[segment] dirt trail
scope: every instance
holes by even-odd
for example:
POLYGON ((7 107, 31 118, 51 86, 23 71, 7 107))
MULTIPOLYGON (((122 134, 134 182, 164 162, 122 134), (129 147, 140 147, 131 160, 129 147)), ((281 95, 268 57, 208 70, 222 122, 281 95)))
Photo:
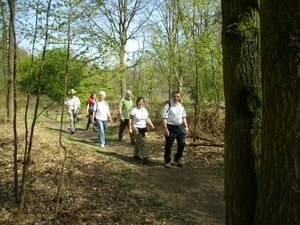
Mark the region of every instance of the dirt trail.
MULTIPOLYGON (((162 132, 149 132, 146 137, 150 161, 151 162, 145 163, 141 160, 133 159, 133 147, 130 143, 129 137, 125 136, 124 142, 118 142, 117 135, 118 124, 109 124, 106 133, 106 148, 100 148, 96 133, 91 130, 87 132, 85 129, 78 129, 74 136, 68 134, 72 140, 87 144, 96 148, 98 153, 108 156, 118 165, 131 169, 132 178, 139 189, 148 191, 152 195, 163 199, 164 204, 181 209, 186 216, 194 218, 197 224, 224 224, 224 198, 223 175, 221 170, 214 166, 205 165, 199 158, 208 154, 220 154, 220 148, 215 152, 214 147, 209 147, 198 149, 187 146, 184 153, 186 163, 184 167, 177 167, 175 162, 171 162, 172 168, 168 169, 163 166, 164 141, 162 132), (202 150, 204 154, 200 154, 202 150)), ((175 153, 174 147, 171 153, 175 153)), ((177 146, 175 140, 174 146, 177 146)))
MULTIPOLYGON (((106 131, 106 148, 100 148, 96 132, 85 130, 85 118, 77 124, 77 130, 75 134, 69 134, 67 122, 63 127, 63 135, 71 149, 68 158, 69 166, 66 170, 65 179, 66 186, 60 210, 60 224, 150 224, 198 224, 213 225, 224 224, 224 208, 223 167, 216 164, 218 158, 223 156, 222 148, 202 146, 198 147, 187 146, 184 153, 186 163, 184 167, 178 167, 173 163, 171 169, 163 168, 163 154, 164 140, 161 132, 149 132, 146 139, 150 161, 146 164, 141 160, 137 160, 132 157, 133 147, 130 143, 129 137, 125 137, 124 142, 119 142, 117 138, 118 124, 109 124, 106 131)), ((28 224, 45 221, 49 221, 53 211, 53 207, 46 206, 54 203, 48 196, 55 196, 55 188, 52 183, 59 165, 58 159, 52 158, 59 153, 57 139, 60 127, 57 121, 46 118, 37 130, 39 136, 36 144, 39 151, 34 159, 33 173, 41 173, 32 185, 33 190, 31 194, 32 204, 38 205, 26 210, 31 213, 34 217, 27 218, 28 224), (42 201, 40 194, 46 194, 42 201), (43 186, 48 186, 47 190, 42 190, 43 186)), ((7 209, 14 206, 11 196, 1 203, 2 210, 0 217, 11 217, 11 212, 7 209)), ((0 188, 0 196, 6 196, 12 188, 4 191, 5 183, 0 188)), ((9 165, 5 162, 0 160, 0 167, 6 169, 9 165)), ((7 219, 1 224, 10 224, 11 220, 7 219)))

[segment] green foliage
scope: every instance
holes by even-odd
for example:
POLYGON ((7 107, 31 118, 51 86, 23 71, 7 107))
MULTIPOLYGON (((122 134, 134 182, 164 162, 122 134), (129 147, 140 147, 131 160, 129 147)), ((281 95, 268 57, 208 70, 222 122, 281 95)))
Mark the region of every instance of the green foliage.
MULTIPOLYGON (((20 90, 35 95, 38 91, 38 74, 42 72, 42 80, 41 90, 42 94, 47 96, 51 99, 59 101, 64 92, 64 82, 66 71, 66 48, 59 48, 47 51, 42 71, 40 72, 41 57, 36 57, 33 62, 32 75, 30 75, 31 62, 31 58, 28 57, 21 60, 20 63, 20 67, 18 71, 18 82, 20 90)), ((80 89, 81 81, 83 77, 87 72, 82 61, 78 60, 71 56, 68 67, 68 84, 67 89, 75 88, 78 92, 80 89)))
POLYGON ((238 15, 235 21, 232 21, 232 23, 228 25, 226 30, 226 34, 232 35, 242 40, 245 39, 252 39, 258 36, 259 34, 259 26, 257 22, 255 17, 250 15, 254 12, 249 11, 238 15))
MULTIPOLYGON (((49 39, 51 49, 47 50, 46 59, 43 71, 43 78, 42 93, 47 95, 53 99, 59 100, 64 90, 62 87, 65 73, 66 49, 62 47, 67 41, 68 25, 70 21, 71 29, 71 54, 69 68, 67 89, 75 88, 79 97, 85 99, 92 92, 107 91, 107 100, 118 100, 120 96, 124 94, 124 88, 132 90, 135 97, 142 96, 149 101, 164 101, 168 99, 170 91, 180 88, 194 102, 214 101, 223 97, 222 70, 222 58, 220 34, 220 7, 219 2, 205 2, 201 0, 176 2, 168 0, 159 5, 158 11, 153 12, 154 18, 149 14, 151 21, 144 21, 149 15, 140 12, 144 17, 139 20, 138 16, 134 16, 134 22, 127 31, 131 40, 137 41, 140 45, 137 51, 131 52, 126 43, 126 51, 124 57, 120 52, 122 46, 119 19, 123 15, 105 13, 117 11, 116 1, 106 2, 97 0, 90 2, 81 2, 75 5, 68 1, 53 2, 51 14, 50 34, 49 39), (142 29, 138 25, 147 23, 148 30, 142 29), (130 31, 136 31, 139 27, 142 33, 130 34, 130 31), (152 37, 143 39, 143 36, 152 37), (125 65, 120 65, 122 60, 125 65), (110 16, 113 20, 109 21, 110 16), (113 24, 117 24, 116 28, 113 24)), ((18 39, 24 39, 31 40, 34 29, 38 31, 38 37, 43 37, 44 29, 44 23, 45 5, 40 5, 40 11, 33 11, 38 3, 33 1, 32 3, 22 2, 18 7, 20 17, 18 29, 21 35, 18 39), (27 12, 38 12, 39 16, 37 29, 34 28, 33 20, 27 12)), ((32 94, 37 93, 37 74, 39 73, 40 57, 34 59, 32 82, 30 86, 30 59, 22 59, 18 72, 18 83, 21 91, 28 91, 32 94)), ((42 39, 38 38, 37 43, 42 43, 42 39)), ((144 10, 152 8, 145 7, 144 10)))
POLYGON ((172 1, 165 1, 165 6, 163 3, 160 8, 163 12, 163 14, 169 17, 161 18, 163 22, 158 24, 152 24, 150 27, 153 33, 152 42, 153 54, 152 61, 155 61, 155 70, 164 77, 164 81, 158 84, 164 84, 164 89, 160 88, 160 92, 177 89, 181 89, 185 93, 190 95, 190 99, 197 104, 207 101, 219 101, 224 99, 223 88, 222 70, 221 29, 220 6, 218 2, 189 1, 174 2, 172 1))

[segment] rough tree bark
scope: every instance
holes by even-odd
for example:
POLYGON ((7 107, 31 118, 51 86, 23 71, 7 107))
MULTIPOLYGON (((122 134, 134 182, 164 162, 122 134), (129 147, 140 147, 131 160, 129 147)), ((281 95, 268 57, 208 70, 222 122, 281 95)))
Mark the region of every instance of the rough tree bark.
POLYGON ((259 24, 258 1, 254 0, 222 0, 222 15, 223 21, 222 34, 223 56, 223 64, 225 103, 226 107, 225 114, 225 186, 226 224, 241 224, 245 225, 253 223, 257 197, 257 187, 259 158, 261 143, 261 91, 259 41, 259 24))
POLYGON ((279 0, 265 0, 261 2, 261 27, 262 79, 263 101, 263 117, 262 148, 260 181, 255 224, 300 224, 300 148, 300 76, 299 78, 300 66, 299 56, 300 48, 300 16, 299 12, 300 6, 300 1, 289 0, 283 2, 279 0))

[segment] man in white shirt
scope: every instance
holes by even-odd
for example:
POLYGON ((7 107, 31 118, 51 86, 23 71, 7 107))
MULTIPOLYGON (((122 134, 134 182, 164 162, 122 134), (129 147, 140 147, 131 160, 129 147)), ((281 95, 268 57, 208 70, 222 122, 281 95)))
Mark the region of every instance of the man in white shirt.
POLYGON ((68 93, 71 95, 65 100, 65 104, 68 110, 68 112, 70 120, 70 129, 71 134, 74 134, 75 132, 75 126, 77 119, 77 115, 79 111, 81 103, 80 102, 79 98, 75 96, 76 91, 73 89, 71 89, 68 93))
POLYGON ((186 112, 184 108, 180 102, 181 96, 178 91, 174 91, 171 95, 171 101, 165 105, 162 111, 163 124, 165 139, 165 149, 164 158, 165 164, 163 165, 167 168, 171 168, 171 152, 172 146, 176 138, 177 141, 177 151, 174 156, 174 160, 181 168, 183 165, 183 161, 182 157, 185 146, 185 138, 188 133, 188 126, 186 118, 186 112))

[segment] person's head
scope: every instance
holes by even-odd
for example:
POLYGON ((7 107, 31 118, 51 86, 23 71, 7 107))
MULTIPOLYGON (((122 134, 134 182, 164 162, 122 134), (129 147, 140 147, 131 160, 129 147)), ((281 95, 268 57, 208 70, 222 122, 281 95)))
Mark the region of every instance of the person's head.
POLYGON ((76 93, 77 92, 73 89, 72 89, 67 93, 70 94, 72 96, 74 96, 76 93))
POLYGON ((100 91, 99 94, 99 99, 100 101, 104 99, 106 95, 105 91, 100 91))
POLYGON ((136 106, 139 108, 143 107, 145 103, 145 99, 142 97, 138 97, 136 101, 136 106))
POLYGON ((95 99, 96 98, 96 94, 94 92, 92 93, 91 94, 90 98, 94 98, 95 99))
POLYGON ((171 98, 174 103, 180 102, 181 98, 181 95, 179 91, 173 91, 171 94, 171 98))
POLYGON ((125 93, 125 97, 128 99, 130 99, 132 95, 132 91, 131 90, 127 90, 125 93))

